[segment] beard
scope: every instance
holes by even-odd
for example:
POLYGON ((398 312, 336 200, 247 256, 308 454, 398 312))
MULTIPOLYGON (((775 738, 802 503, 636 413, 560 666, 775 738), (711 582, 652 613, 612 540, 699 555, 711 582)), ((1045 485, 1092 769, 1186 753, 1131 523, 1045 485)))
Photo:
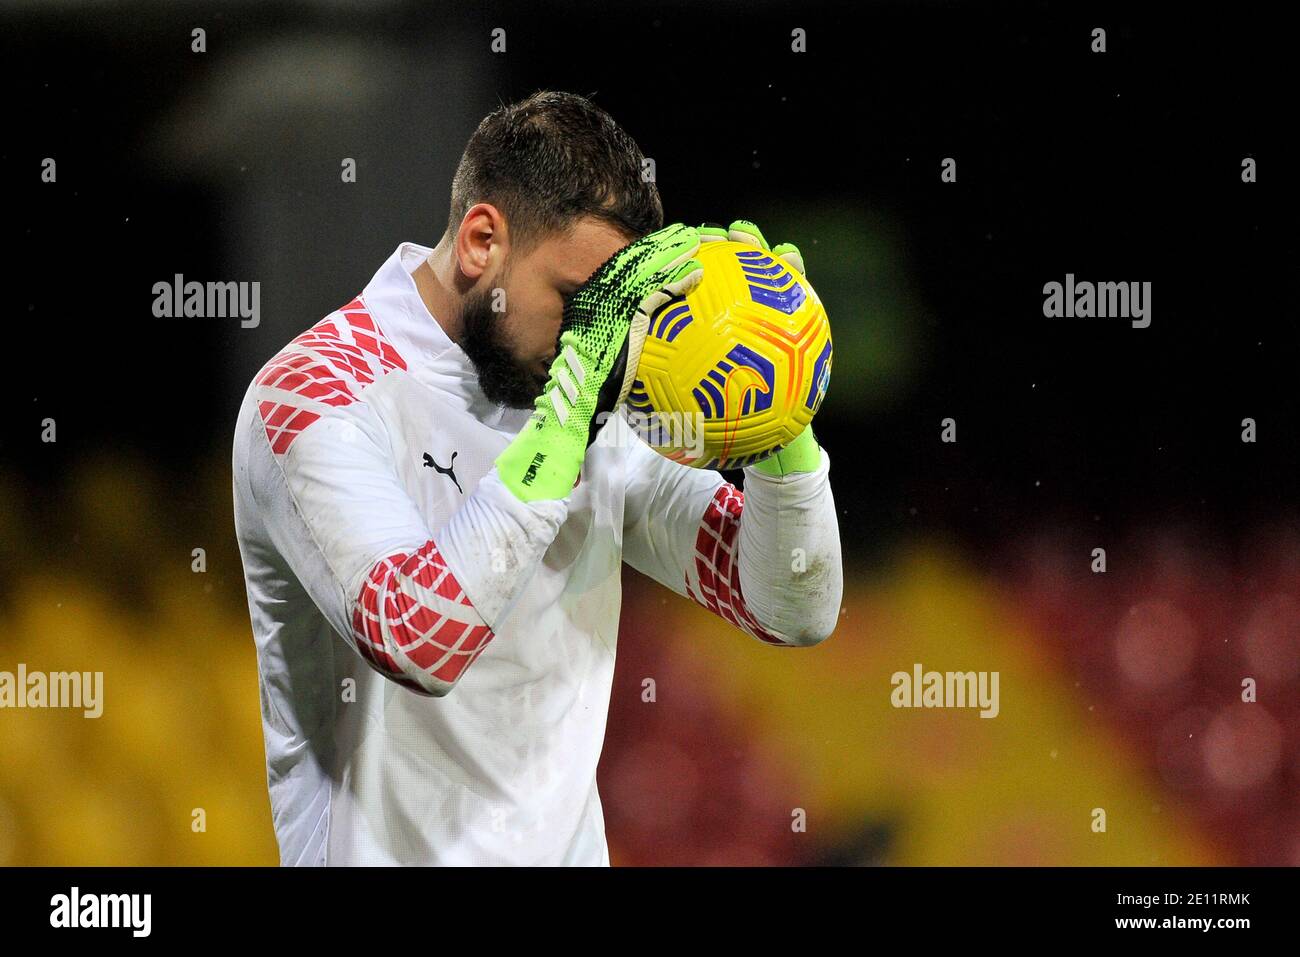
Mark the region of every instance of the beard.
POLYGON ((493 403, 515 409, 533 408, 535 399, 542 393, 546 379, 515 358, 513 343, 502 326, 503 314, 492 310, 489 296, 485 292, 468 294, 463 303, 463 336, 459 344, 470 360, 478 376, 480 388, 487 399, 493 403))

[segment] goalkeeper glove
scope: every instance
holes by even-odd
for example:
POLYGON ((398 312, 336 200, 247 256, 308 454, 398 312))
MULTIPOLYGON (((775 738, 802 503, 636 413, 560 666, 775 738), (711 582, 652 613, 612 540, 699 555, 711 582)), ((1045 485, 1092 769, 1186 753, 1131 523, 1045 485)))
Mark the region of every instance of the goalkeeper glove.
POLYGON ((748 244, 770 252, 790 266, 802 277, 806 277, 803 258, 799 248, 791 243, 783 243, 772 249, 756 224, 747 220, 735 220, 725 230, 720 224, 710 223, 703 224, 700 228, 700 241, 730 241, 748 244))
POLYGON ((495 461, 501 481, 522 501, 565 498, 575 484, 587 451, 607 414, 626 398, 637 368, 650 317, 669 298, 686 295, 702 280, 703 269, 693 257, 699 248, 699 230, 676 223, 637 240, 611 256, 567 302, 550 376, 527 424, 495 461))

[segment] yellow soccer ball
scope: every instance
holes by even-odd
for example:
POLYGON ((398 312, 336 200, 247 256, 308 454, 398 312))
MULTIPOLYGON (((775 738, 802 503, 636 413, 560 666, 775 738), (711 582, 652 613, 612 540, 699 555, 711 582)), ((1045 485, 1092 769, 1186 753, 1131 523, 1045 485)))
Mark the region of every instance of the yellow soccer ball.
POLYGON ((673 461, 697 468, 734 469, 752 465, 778 452, 798 436, 814 417, 826 394, 832 362, 832 342, 827 315, 815 291, 802 276, 771 253, 751 245, 728 241, 705 241, 697 256, 704 268, 702 283, 688 295, 667 302, 652 315, 623 415, 643 441, 673 461))

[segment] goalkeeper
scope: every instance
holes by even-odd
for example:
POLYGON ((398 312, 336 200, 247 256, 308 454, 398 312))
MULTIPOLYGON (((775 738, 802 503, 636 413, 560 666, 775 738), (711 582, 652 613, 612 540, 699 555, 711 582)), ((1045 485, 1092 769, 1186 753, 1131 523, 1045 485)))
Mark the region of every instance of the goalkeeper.
MULTIPOLYGON (((767 644, 812 646, 829 636, 838 618, 842 586, 840 544, 825 455, 809 428, 779 454, 746 470, 743 494, 716 472, 678 466, 645 446, 614 410, 628 391, 649 313, 700 281, 699 242, 727 237, 768 247, 756 225, 738 221, 728 230, 663 225, 658 190, 641 179, 642 152, 611 118, 582 97, 545 91, 488 115, 470 140, 453 181, 449 226, 435 249, 401 243, 357 298, 294 339, 257 374, 245 395, 234 444, 235 517, 257 650, 269 792, 282 864, 609 864, 596 777, 614 672, 623 561, 767 644)), ((803 272, 798 250, 788 244, 772 251, 803 272)))

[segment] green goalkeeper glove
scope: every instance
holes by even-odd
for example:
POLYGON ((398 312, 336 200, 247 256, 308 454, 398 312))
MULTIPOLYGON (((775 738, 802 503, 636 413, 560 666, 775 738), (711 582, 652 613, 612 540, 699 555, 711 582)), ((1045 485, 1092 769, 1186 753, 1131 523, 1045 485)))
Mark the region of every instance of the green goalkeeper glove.
POLYGON ((611 256, 568 301, 549 378, 527 424, 495 461, 501 481, 522 501, 565 498, 573 490, 588 448, 607 414, 625 400, 634 379, 650 317, 666 300, 691 292, 704 276, 701 264, 693 257, 700 247, 699 230, 676 223, 637 240, 611 256))
POLYGON ((735 220, 725 230, 720 224, 712 223, 703 224, 700 228, 700 241, 731 241, 749 244, 770 252, 790 266, 801 276, 806 277, 803 257, 798 247, 791 243, 784 243, 772 248, 768 243, 758 226, 749 220, 735 220))
MULTIPOLYGON (((701 241, 728 241, 746 243, 771 253, 791 267, 802 277, 807 278, 802 253, 795 244, 785 243, 771 248, 758 226, 749 220, 735 220, 725 229, 718 224, 707 223, 700 227, 701 241)), ((820 449, 809 423, 794 441, 777 453, 751 467, 761 472, 778 477, 786 474, 817 471, 821 462, 820 449)))
POLYGON ((821 461, 820 447, 816 440, 810 422, 793 441, 780 451, 752 466, 757 471, 778 477, 793 473, 816 471, 820 467, 821 461))

